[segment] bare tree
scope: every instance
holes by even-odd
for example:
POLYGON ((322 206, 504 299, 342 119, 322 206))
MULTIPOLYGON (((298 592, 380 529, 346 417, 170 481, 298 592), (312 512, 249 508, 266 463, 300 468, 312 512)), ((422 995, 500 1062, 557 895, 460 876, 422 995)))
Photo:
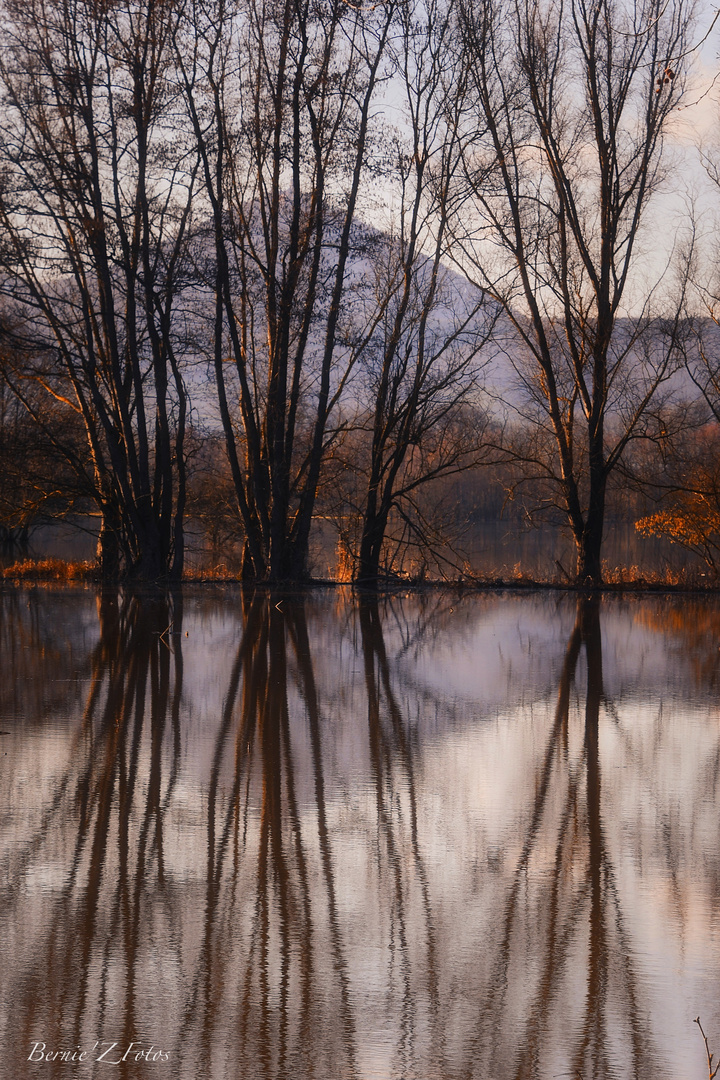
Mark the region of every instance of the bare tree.
POLYGON ((664 132, 682 91, 682 61, 690 29, 691 7, 682 0, 639 0, 632 4, 601 0, 483 2, 463 4, 460 31, 465 41, 470 97, 477 116, 476 135, 465 144, 465 198, 454 226, 463 264, 470 275, 502 304, 514 331, 505 343, 525 391, 527 425, 524 448, 512 447, 513 457, 554 493, 549 499, 565 514, 577 547, 577 581, 599 583, 602 575, 601 555, 608 477, 618 465, 630 441, 645 436, 652 406, 674 366, 682 297, 666 319, 651 315, 654 290, 633 279, 644 212, 662 180, 660 162, 664 132))
POLYGON ((364 244, 364 232, 355 225, 363 188, 383 162, 372 137, 374 103, 385 74, 386 49, 398 5, 349 5, 336 0, 322 6, 306 1, 268 5, 252 0, 230 4, 220 0, 212 5, 192 3, 186 13, 195 35, 192 49, 177 49, 194 134, 200 147, 211 234, 198 256, 214 296, 215 314, 210 336, 220 415, 246 540, 245 573, 256 580, 299 581, 306 577, 310 531, 323 458, 339 432, 333 420, 352 365, 353 350, 342 343, 339 327, 348 297, 348 265, 364 244))
POLYGON ((398 130, 393 185, 399 196, 394 226, 374 264, 379 311, 361 349, 368 393, 368 448, 355 579, 364 585, 376 585, 390 517, 393 512, 402 519, 406 541, 426 547, 429 535, 417 497, 419 490, 431 481, 468 468, 478 460, 486 422, 480 410, 481 349, 486 342, 497 306, 485 303, 485 295, 475 289, 463 289, 457 275, 449 274, 446 266, 449 217, 455 183, 462 159, 462 95, 457 92, 467 74, 453 35, 455 3, 442 0, 421 1, 403 6, 396 76, 404 96, 404 126, 398 130))
POLYGON ((187 401, 173 316, 184 267, 184 243, 194 179, 193 142, 184 137, 178 85, 171 72, 171 45, 179 17, 176 6, 151 0, 141 5, 7 0, 2 6, 3 44, 0 53, 0 207, 2 294, 22 349, 6 375, 17 397, 42 425, 40 389, 49 405, 60 404, 76 416, 85 431, 88 460, 76 463, 81 474, 90 476, 91 493, 102 520, 99 549, 104 575, 139 579, 180 578, 183 565, 184 462, 183 446, 187 401))

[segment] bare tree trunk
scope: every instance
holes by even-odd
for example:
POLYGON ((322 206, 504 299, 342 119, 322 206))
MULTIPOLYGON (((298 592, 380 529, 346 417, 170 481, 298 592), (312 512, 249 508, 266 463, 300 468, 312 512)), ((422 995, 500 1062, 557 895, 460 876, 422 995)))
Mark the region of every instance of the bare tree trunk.
POLYGON ((101 529, 98 537, 97 552, 101 582, 105 586, 117 583, 120 579, 121 556, 119 536, 120 528, 120 523, 114 507, 108 507, 103 513, 101 520, 101 529))
POLYGON ((388 512, 377 509, 377 502, 373 492, 369 491, 364 515, 355 580, 358 585, 371 589, 377 588, 380 574, 380 562, 387 525, 388 512))

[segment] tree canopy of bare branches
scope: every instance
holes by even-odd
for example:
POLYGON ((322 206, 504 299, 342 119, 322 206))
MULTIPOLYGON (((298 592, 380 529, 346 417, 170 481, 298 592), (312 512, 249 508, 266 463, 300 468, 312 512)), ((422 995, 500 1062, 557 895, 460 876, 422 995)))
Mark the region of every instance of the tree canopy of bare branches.
POLYGON ((457 255, 472 277, 501 302, 514 329, 507 348, 524 386, 528 403, 522 447, 510 447, 513 458, 546 487, 568 520, 577 547, 577 580, 598 583, 602 575, 601 554, 608 478, 630 441, 646 435, 659 394, 674 365, 682 301, 675 304, 676 315, 653 316, 653 290, 633 280, 645 212, 662 179, 661 160, 664 134, 683 88, 682 61, 691 24, 692 9, 682 0, 641 0, 628 4, 612 0, 510 0, 503 2, 463 3, 459 30, 465 43, 469 86, 464 186, 460 190, 455 236, 463 255, 457 255))
POLYGON ((362 354, 366 379, 369 453, 359 458, 365 468, 356 579, 363 584, 376 583, 391 511, 400 515, 408 542, 422 548, 429 536, 416 495, 428 482, 462 470, 479 460, 486 426, 479 390, 483 362, 481 356, 498 309, 477 289, 460 290, 457 279, 446 282, 452 193, 462 164, 462 104, 456 90, 466 77, 462 53, 454 38, 455 3, 432 0, 426 4, 408 5, 401 12, 402 34, 396 57, 398 82, 403 92, 407 130, 400 132, 390 179, 399 196, 394 226, 381 257, 376 262, 378 313, 362 354))
POLYGON ((307 574, 308 543, 323 458, 338 431, 333 419, 352 364, 352 349, 341 345, 342 308, 349 303, 348 263, 359 242, 355 219, 362 191, 381 164, 380 144, 372 138, 373 110, 386 70, 387 45, 399 5, 348 5, 335 0, 323 6, 308 2, 265 5, 253 0, 234 5, 221 2, 190 5, 186 15, 196 35, 191 51, 178 50, 178 64, 200 156, 212 238, 207 245, 206 286, 214 294, 215 314, 210 336, 220 412, 246 544, 245 574, 256 581, 301 581, 307 574))
MULTIPOLYGON (((179 578, 183 567, 184 433, 187 399, 177 348, 183 349, 174 320, 174 305, 183 271, 184 245, 194 181, 193 146, 184 139, 178 86, 171 76, 170 47, 178 28, 178 8, 166 3, 99 5, 79 0, 8 2, 2 4, 3 42, 0 52, 0 232, 0 285, 7 322, 12 323, 15 348, 6 351, 5 378, 42 429, 44 407, 62 407, 82 422, 87 451, 73 466, 84 478, 101 519, 100 550, 104 576, 117 577, 122 562, 125 577, 142 579, 179 578)), ((62 440, 55 439, 58 457, 68 459, 62 440)))

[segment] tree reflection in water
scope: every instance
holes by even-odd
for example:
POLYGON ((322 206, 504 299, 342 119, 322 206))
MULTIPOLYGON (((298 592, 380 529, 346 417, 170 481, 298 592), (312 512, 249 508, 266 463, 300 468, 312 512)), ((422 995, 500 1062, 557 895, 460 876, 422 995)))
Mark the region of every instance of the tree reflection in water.
MULTIPOLYGON (((100 1039, 162 1048, 178 1078, 318 1078, 526 1078, 664 1075, 647 983, 637 972, 637 904, 629 913, 615 813, 617 778, 607 785, 609 729, 625 748, 625 761, 639 776, 649 759, 605 685, 600 600, 580 598, 553 685, 549 667, 540 690, 507 669, 516 698, 506 706, 512 723, 474 699, 464 712, 450 675, 434 678, 432 656, 446 656, 483 621, 499 629, 505 601, 391 600, 343 604, 239 592, 237 605, 191 602, 191 644, 212 613, 222 610, 238 644, 185 649, 183 598, 104 598, 97 604, 99 634, 93 647, 48 645, 48 618, 8 593, 0 602, 0 640, 16 649, 15 690, 2 692, 3 717, 22 716, 23 730, 14 733, 13 774, 3 789, 8 841, 2 848, 1 941, 11 961, 1 977, 2 1043, 14 1078, 37 1075, 26 1056, 37 1039, 54 1048, 91 1048, 100 1039), (494 826, 488 817, 492 771, 483 758, 527 712, 522 762, 497 760, 512 780, 494 826), (41 694, 29 676, 48 687, 69 667, 73 678, 41 694), (47 707, 73 720, 48 730, 47 707), (448 763, 470 754, 467 774, 448 763)), ((120 1078, 146 1078, 158 1067, 129 1060, 111 1070, 120 1078)), ((667 863, 676 863, 685 836, 679 828, 667 843, 667 863)), ((66 1076, 68 1065, 43 1063, 43 1076, 66 1076)), ((639 839, 640 864, 655 859, 639 839)), ((104 1075, 99 1064, 77 1075, 104 1075)))
POLYGON ((262 1076, 298 1076, 355 1075, 354 1024, 341 929, 338 917, 332 855, 326 815, 319 707, 303 603, 263 595, 246 602, 244 634, 235 659, 215 745, 208 798, 208 867, 203 939, 196 978, 184 1018, 182 1040, 192 1039, 194 1027, 199 1029, 203 1075, 262 1076), (289 712, 288 669, 289 661, 305 711, 315 798, 314 822, 304 823, 296 792, 297 765, 289 712), (318 952, 323 948, 331 958, 333 976, 323 992, 318 990, 318 952), (220 774, 233 737, 234 774, 230 791, 221 797, 220 774), (316 851, 309 851, 308 830, 319 845, 320 868, 311 865, 316 851), (228 1000, 225 991, 230 983, 235 987, 228 1000))
MULTIPOLYGON (((10 854, 6 868, 6 918, 10 907, 15 921, 12 952, 18 975, 9 1004, 12 1038, 7 1040, 9 1060, 17 1053, 13 1075, 20 1077, 28 1071, 27 1052, 38 1039, 49 1048, 91 1046, 109 1022, 114 1039, 132 1041, 147 1020, 137 1013, 135 991, 141 957, 141 923, 149 891, 163 904, 164 889, 162 816, 177 778, 180 749, 180 703, 182 691, 182 657, 178 642, 182 623, 182 602, 179 594, 171 599, 129 600, 119 607, 116 596, 101 596, 98 601, 100 638, 89 659, 89 687, 82 719, 75 732, 66 768, 54 778, 54 791, 35 829, 10 854), (42 856, 52 881, 46 883, 53 902, 26 907, 27 873, 42 856), (172 765, 163 787, 162 754, 168 721, 172 730, 172 765), (170 636, 176 639, 171 674, 170 636), (93 1017, 92 1040, 87 1029, 88 1013, 93 1017), (118 979, 124 984, 125 993, 116 994, 118 979), (141 766, 141 744, 148 746, 141 766)), ((59 1074, 68 1065, 44 1063, 46 1071, 59 1074)), ((43 641, 35 640, 36 652, 43 656, 43 641)), ((121 1064, 118 1074, 133 1075, 121 1064)))
MULTIPOLYGON (((496 1076, 508 1071, 502 1064, 513 1061, 512 1074, 518 1078, 553 1075, 552 1064, 564 1053, 563 1067, 572 1076, 603 1078, 619 1075, 639 1077, 657 1057, 652 1054, 647 1007, 640 997, 611 853, 605 840, 602 809, 599 728, 601 706, 605 703, 599 597, 581 597, 561 668, 554 721, 534 777, 534 799, 522 848, 505 903, 496 969, 479 1024, 484 1046, 475 1045, 471 1062, 483 1057, 483 1048, 489 1051, 489 1067, 496 1076), (586 661, 583 743, 573 755, 570 746, 571 697, 583 648, 586 661), (540 849, 552 856, 546 873, 530 877, 530 865, 540 849), (511 1026, 503 1022, 508 1007, 515 1020, 511 1026)), ((468 1075, 484 1075, 468 1063, 468 1075)))

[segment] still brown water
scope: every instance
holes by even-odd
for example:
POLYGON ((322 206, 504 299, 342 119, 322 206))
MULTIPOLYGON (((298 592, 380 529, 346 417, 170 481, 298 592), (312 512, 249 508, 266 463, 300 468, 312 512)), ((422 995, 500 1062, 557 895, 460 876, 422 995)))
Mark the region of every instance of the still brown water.
POLYGON ((562 594, 418 595, 356 605, 348 594, 328 592, 305 599, 255 597, 227 588, 159 601, 98 602, 90 591, 19 590, 0 594, 0 1076, 212 1080, 483 1080, 646 1077, 691 1080, 708 1076, 696 1015, 720 1052, 720 678, 720 601, 671 597, 581 600, 562 594))

